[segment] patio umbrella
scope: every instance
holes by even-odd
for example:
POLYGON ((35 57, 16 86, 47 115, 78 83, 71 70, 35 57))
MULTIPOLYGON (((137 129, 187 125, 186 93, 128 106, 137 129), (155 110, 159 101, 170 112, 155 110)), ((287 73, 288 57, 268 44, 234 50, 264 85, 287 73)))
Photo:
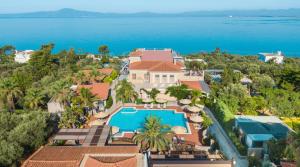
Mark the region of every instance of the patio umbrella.
POLYGON ((118 133, 120 129, 118 129, 120 128, 116 126, 112 126, 112 133, 113 135, 118 133))
POLYGON ((191 121, 196 122, 196 123, 203 122, 203 118, 201 116, 197 115, 193 116, 190 117, 191 121))
POLYGON ((176 101, 177 99, 176 98, 169 95, 169 94, 160 93, 155 97, 157 98, 166 99, 168 101, 176 101))
POLYGON ((148 98, 146 99, 141 100, 145 103, 151 103, 152 101, 152 100, 148 98))
POLYGON ((172 131, 176 133, 177 134, 183 134, 187 133, 187 129, 185 127, 179 126, 174 126, 173 128, 172 126, 172 131))
POLYGON ((95 114, 95 116, 93 117, 100 119, 105 118, 109 116, 109 113, 107 112, 102 112, 95 114))
POLYGON ((187 109, 188 110, 191 112, 192 112, 196 113, 201 111, 202 110, 198 107, 194 106, 188 106, 187 109))
POLYGON ((180 104, 187 105, 191 103, 191 100, 187 99, 183 99, 178 102, 182 103, 180 104))
POLYGON ((99 120, 95 120, 91 122, 90 121, 89 126, 98 126, 103 125, 104 122, 99 120))
POLYGON ((197 104, 196 106, 200 108, 202 110, 203 110, 205 106, 203 105, 197 104))
POLYGON ((161 103, 166 103, 168 101, 166 99, 158 98, 156 98, 156 102, 161 103))

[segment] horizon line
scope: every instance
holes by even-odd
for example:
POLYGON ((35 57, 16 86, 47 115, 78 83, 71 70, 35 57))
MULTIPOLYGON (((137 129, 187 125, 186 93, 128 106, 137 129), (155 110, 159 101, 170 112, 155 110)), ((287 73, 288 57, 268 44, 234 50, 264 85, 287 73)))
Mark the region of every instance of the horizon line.
POLYGON ((248 9, 220 9, 202 10, 193 10, 187 11, 169 12, 163 12, 147 11, 143 11, 125 12, 115 12, 113 11, 109 12, 105 12, 90 10, 73 8, 63 7, 65 8, 61 8, 49 10, 43 10, 31 11, 17 12, 19 13, 14 12, 4 13, 0 13, 1 14, 25 14, 29 13, 46 12, 55 12, 63 10, 71 10, 85 12, 91 12, 107 14, 134 14, 143 13, 162 14, 180 14, 194 12, 217 12, 234 11, 252 11, 263 10, 267 11, 281 10, 300 10, 300 6, 299 8, 266 8, 248 9))

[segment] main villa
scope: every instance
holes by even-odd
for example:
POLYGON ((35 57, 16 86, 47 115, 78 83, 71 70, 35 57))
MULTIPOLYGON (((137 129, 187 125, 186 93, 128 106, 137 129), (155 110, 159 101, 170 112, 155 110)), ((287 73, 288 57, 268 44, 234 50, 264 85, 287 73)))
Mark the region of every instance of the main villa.
MULTIPOLYGON (((199 90, 205 93, 209 93, 209 89, 207 85, 204 81, 204 70, 200 73, 195 74, 191 74, 189 70, 185 68, 184 62, 184 58, 171 49, 155 50, 137 49, 129 54, 129 73, 128 80, 135 85, 135 87, 138 91, 142 88, 149 90, 153 88, 159 89, 161 93, 165 93, 167 87, 182 84, 186 84, 189 88, 199 90)), ((145 95, 142 91, 140 96, 144 97, 145 95)))

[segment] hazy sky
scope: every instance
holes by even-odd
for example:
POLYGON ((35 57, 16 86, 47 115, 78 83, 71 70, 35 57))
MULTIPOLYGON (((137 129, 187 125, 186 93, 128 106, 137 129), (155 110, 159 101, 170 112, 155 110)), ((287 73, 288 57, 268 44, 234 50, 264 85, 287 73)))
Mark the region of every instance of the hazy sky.
POLYGON ((239 9, 279 9, 296 8, 300 8, 300 0, 0 0, 0 13, 14 13, 35 11, 48 10, 55 10, 63 8, 70 8, 93 11, 106 12, 139 12, 143 11, 160 12, 181 12, 186 11, 209 10, 239 9))

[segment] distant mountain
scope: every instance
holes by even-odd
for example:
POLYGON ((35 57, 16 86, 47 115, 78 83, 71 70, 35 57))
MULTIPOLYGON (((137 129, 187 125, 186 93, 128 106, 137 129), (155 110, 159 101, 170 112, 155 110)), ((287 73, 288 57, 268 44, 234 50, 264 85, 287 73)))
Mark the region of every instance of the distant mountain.
POLYGON ((300 17, 300 9, 291 9, 269 10, 237 10, 215 11, 197 11, 193 12, 173 13, 153 13, 149 12, 131 13, 108 13, 94 12, 77 10, 68 8, 65 8, 60 10, 54 11, 43 11, 27 13, 5 14, 0 14, 0 18, 90 18, 113 17, 226 17, 230 16, 235 17, 300 17))

